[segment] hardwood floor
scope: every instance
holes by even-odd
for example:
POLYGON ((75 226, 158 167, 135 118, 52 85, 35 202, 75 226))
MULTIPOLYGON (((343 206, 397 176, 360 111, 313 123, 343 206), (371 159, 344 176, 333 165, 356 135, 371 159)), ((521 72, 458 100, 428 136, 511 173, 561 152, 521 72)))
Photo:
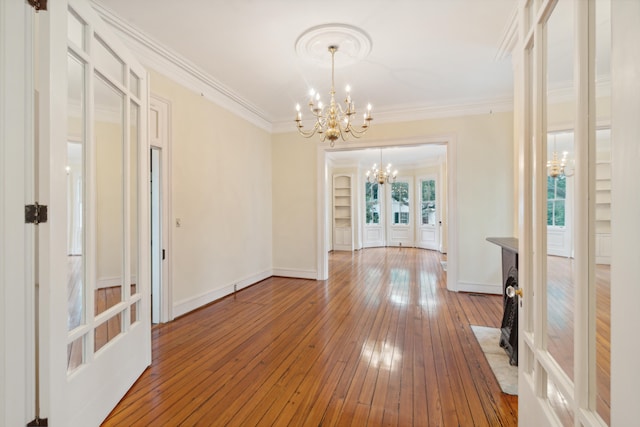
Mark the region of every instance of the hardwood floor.
POLYGON ((355 252, 335 252, 330 255, 330 280, 320 281, 273 277, 169 323, 153 328, 153 362, 105 421, 104 426, 185 425, 230 425, 237 426, 270 425, 376 426, 380 425, 415 426, 508 426, 517 424, 517 397, 502 393, 470 328, 470 324, 499 327, 502 313, 502 297, 448 292, 440 254, 428 250, 371 248, 355 252))

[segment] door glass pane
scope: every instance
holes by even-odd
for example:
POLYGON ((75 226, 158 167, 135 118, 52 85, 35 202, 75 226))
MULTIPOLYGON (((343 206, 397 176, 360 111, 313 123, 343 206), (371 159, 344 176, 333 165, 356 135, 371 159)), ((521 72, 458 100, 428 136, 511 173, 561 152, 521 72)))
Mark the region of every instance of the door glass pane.
POLYGON ((435 180, 422 180, 421 183, 422 190, 421 194, 422 202, 422 210, 421 208, 422 216, 422 225, 435 225, 436 199, 435 180))
POLYGON ((95 311, 96 315, 122 301, 124 250, 124 200, 123 129, 123 95, 100 77, 95 77, 95 109, 94 113, 96 200, 96 266, 97 282, 95 311))
POLYGON ((574 413, 567 399, 560 391, 550 379, 547 380, 547 398, 556 415, 559 419, 562 425, 566 427, 570 427, 574 426, 574 413))
POLYGON ((406 182, 397 182, 392 184, 391 193, 392 224, 409 224, 409 184, 406 182))
POLYGON ((121 312, 116 315, 112 317, 95 328, 94 333, 94 351, 96 352, 102 348, 106 344, 112 340, 116 337, 122 332, 123 318, 123 313, 121 312))
POLYGON ((113 79, 119 83, 124 85, 124 64, 116 54, 108 48, 100 38, 96 36, 93 46, 95 53, 94 57, 96 69, 101 73, 113 79))
POLYGON ((67 29, 68 33, 67 35, 69 40, 84 51, 86 49, 85 44, 85 24, 74 12, 70 10, 68 14, 68 27, 67 29))
POLYGON ((67 369, 67 373, 70 373, 80 366, 84 361, 84 336, 75 340, 68 345, 67 352, 68 358, 67 369))
MULTIPOLYGON (((591 367, 595 372, 596 395, 595 410, 607 425, 611 424, 610 409, 610 317, 611 225, 611 211, 613 207, 611 199, 611 190, 612 186, 611 173, 613 165, 611 161, 611 133, 609 127, 596 130, 595 147, 595 228, 594 250, 589 252, 595 255, 594 266, 590 271, 596 276, 593 282, 596 303, 595 324, 595 362, 591 367)), ((609 123, 611 119, 610 113, 611 75, 610 71, 611 33, 610 14, 611 4, 610 0, 598 0, 595 4, 595 69, 596 123, 609 123)))
POLYGON ((66 166, 67 184, 67 255, 68 317, 68 331, 72 330, 85 322, 85 306, 84 299, 86 294, 85 283, 84 240, 83 224, 84 174, 84 160, 85 82, 84 75, 85 65, 70 53, 68 59, 68 109, 67 132, 67 162, 66 166))
POLYGON ((138 205, 138 167, 139 159, 138 155, 139 151, 139 106, 133 102, 130 103, 130 139, 129 156, 130 208, 130 267, 131 271, 130 290, 131 295, 135 294, 139 291, 138 280, 138 205))
MULTIPOLYGON (((545 152, 547 156, 547 177, 544 183, 547 187, 547 278, 546 282, 548 350, 569 378, 573 379, 574 353, 574 296, 572 232, 573 224, 572 207, 573 203, 572 194, 573 179, 570 175, 568 165, 574 160, 573 137, 573 129, 548 134, 545 152)), ((558 2, 545 27, 547 52, 546 61, 547 97, 546 107, 547 129, 572 127, 575 120, 575 95, 573 85, 574 28, 573 5, 569 2, 558 2)))
POLYGON ((366 214, 366 224, 380 224, 380 212, 379 189, 379 183, 371 183, 367 182, 365 185, 366 214))

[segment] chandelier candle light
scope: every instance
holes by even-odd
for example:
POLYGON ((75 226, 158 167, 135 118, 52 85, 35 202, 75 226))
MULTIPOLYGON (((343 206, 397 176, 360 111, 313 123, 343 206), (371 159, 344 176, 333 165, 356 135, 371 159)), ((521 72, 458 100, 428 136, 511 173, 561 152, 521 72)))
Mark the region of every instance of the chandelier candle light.
POLYGON ((391 170, 392 164, 390 163, 385 167, 387 168, 382 169, 382 150, 380 150, 380 168, 375 162, 371 169, 366 172, 366 178, 369 183, 377 183, 383 185, 385 182, 390 184, 395 182, 397 177, 398 171, 394 170, 392 174, 391 170))
POLYGON ((334 73, 334 64, 335 54, 338 49, 338 45, 331 45, 327 48, 331 54, 332 61, 331 65, 332 75, 330 97, 330 103, 326 107, 320 100, 320 94, 311 89, 310 93, 309 108, 315 119, 315 123, 312 129, 307 131, 303 129, 302 120, 302 112, 299 104, 296 105, 296 125, 298 130, 303 136, 307 138, 311 137, 317 133, 321 135, 321 141, 323 142, 328 139, 332 148, 339 137, 345 142, 351 134, 354 138, 360 138, 368 129, 372 120, 371 111, 371 104, 368 104, 367 111, 363 117, 363 124, 360 126, 353 126, 352 119, 356 112, 355 105, 351 98, 349 85, 346 88, 346 97, 345 101, 346 109, 343 110, 342 106, 335 101, 334 73))

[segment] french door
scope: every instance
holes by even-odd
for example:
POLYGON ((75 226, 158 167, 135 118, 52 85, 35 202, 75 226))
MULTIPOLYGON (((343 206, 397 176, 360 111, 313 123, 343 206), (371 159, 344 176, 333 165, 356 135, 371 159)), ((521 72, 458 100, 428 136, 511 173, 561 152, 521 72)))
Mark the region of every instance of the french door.
POLYGON ((418 179, 418 194, 417 211, 418 215, 416 217, 418 230, 417 233, 417 247, 433 250, 439 250, 440 244, 440 224, 438 195, 437 186, 438 182, 436 176, 426 176, 418 179))
POLYGON ((407 178, 399 177, 396 182, 386 185, 387 217, 387 231, 386 246, 397 246, 414 247, 414 226, 415 220, 413 217, 415 211, 412 207, 413 199, 413 178, 407 178))
POLYGON ((39 13, 39 134, 38 150, 39 166, 38 188, 40 203, 49 205, 49 222, 39 225, 40 336, 40 391, 42 412, 52 426, 98 426, 151 361, 149 296, 149 211, 147 119, 148 99, 148 78, 145 70, 110 31, 85 0, 57 0, 49 3, 49 11, 39 13))
POLYGON ((612 315, 615 305, 612 299, 614 259, 611 266, 598 264, 595 255, 596 234, 613 230, 612 213, 617 207, 611 196, 605 197, 604 192, 612 192, 612 182, 597 182, 596 165, 605 161, 613 170, 617 167, 611 160, 615 144, 596 137, 596 127, 609 125, 616 119, 612 113, 611 8, 614 0, 522 0, 519 10, 520 41, 515 51, 516 93, 515 127, 519 138, 520 219, 519 224, 519 283, 522 293, 519 297, 519 425, 524 426, 592 426, 611 425, 613 393, 611 377, 612 315), (576 171, 572 174, 552 173, 554 143, 549 131, 563 128, 574 136, 567 167, 576 171), (574 258, 552 256, 554 241, 549 231, 566 221, 572 225, 574 232, 574 258), (605 217, 596 214, 596 199, 602 205, 606 199, 610 210, 605 217), (566 188, 573 189, 573 209, 565 209, 566 188))

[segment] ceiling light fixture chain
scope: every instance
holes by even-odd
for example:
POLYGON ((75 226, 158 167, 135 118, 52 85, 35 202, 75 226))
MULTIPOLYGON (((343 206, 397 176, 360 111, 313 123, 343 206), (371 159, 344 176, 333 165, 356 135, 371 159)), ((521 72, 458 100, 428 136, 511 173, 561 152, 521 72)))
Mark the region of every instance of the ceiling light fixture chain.
POLYGON ((338 49, 338 45, 331 45, 327 48, 331 54, 331 79, 330 102, 326 108, 320 100, 320 94, 311 89, 310 93, 309 108, 315 119, 314 127, 308 131, 303 129, 302 120, 302 114, 299 103, 296 106, 296 124, 298 132, 308 139, 317 133, 321 135, 321 141, 329 140, 330 146, 334 146, 336 140, 339 138, 346 142, 350 135, 356 138, 360 138, 368 129, 373 119, 371 115, 371 104, 368 104, 367 111, 363 116, 363 124, 360 126, 353 125, 352 118, 356 113, 355 105, 350 96, 350 86, 346 87, 345 109, 335 101, 335 54, 338 49))

